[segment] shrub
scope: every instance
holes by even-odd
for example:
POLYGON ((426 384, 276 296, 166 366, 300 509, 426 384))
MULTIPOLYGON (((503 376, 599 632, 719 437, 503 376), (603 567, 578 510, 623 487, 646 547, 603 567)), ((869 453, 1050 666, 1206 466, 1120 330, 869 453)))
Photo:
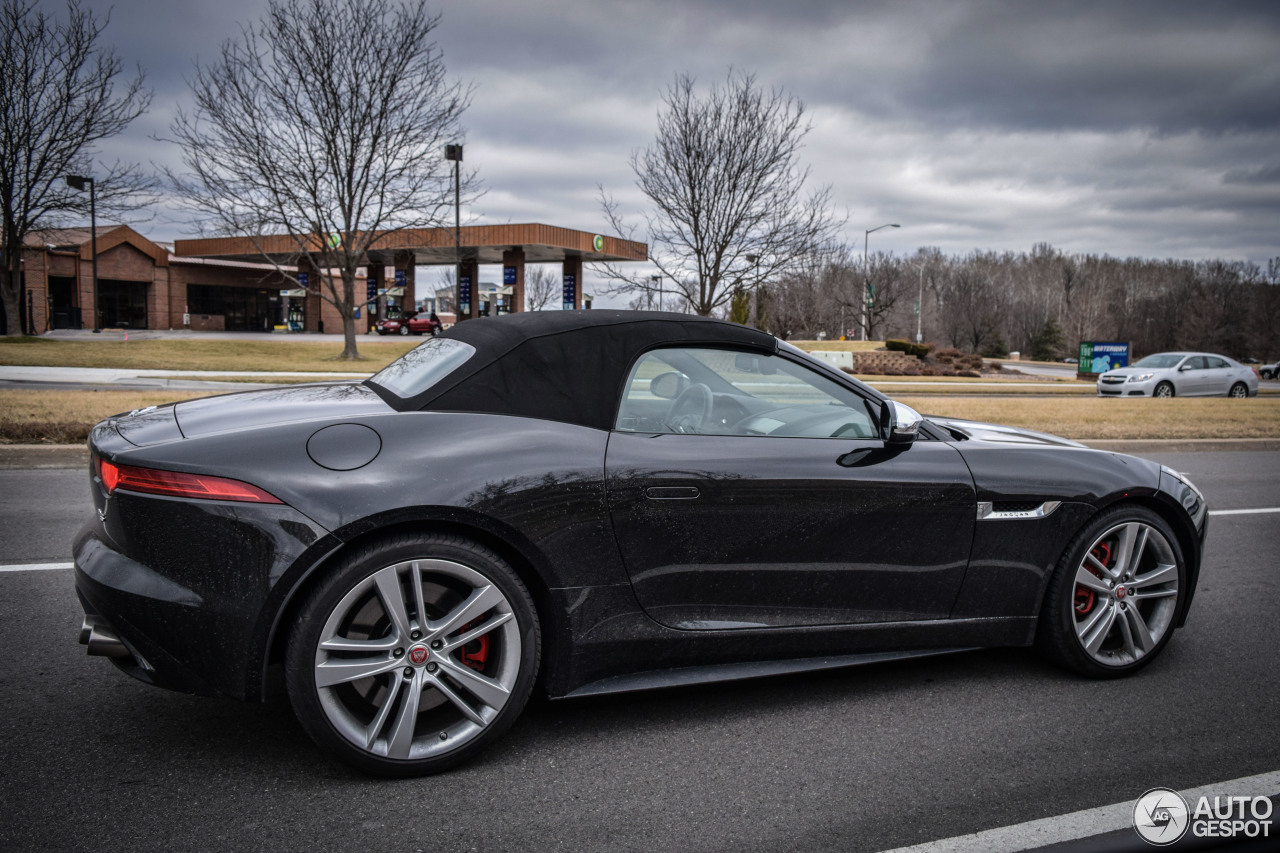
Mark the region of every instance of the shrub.
POLYGON ((918 344, 903 340, 893 339, 885 341, 885 348, 890 351, 902 352, 922 359, 928 355, 930 348, 928 345, 918 344))
POLYGON ((961 370, 963 371, 958 371, 955 375, 963 377, 974 378, 981 378, 981 374, 973 370, 961 370))
POLYGON ((997 334, 981 348, 981 355, 989 357, 1007 357, 1009 353, 1008 347, 1001 336, 997 334))

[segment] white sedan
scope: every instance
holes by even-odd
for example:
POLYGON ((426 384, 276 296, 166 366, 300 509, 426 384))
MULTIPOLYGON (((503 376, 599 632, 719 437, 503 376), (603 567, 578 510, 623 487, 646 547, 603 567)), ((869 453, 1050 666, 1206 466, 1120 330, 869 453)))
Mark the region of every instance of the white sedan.
POLYGON ((1257 396, 1258 379, 1253 370, 1225 356, 1206 353, 1171 352, 1149 355, 1127 367, 1114 369, 1103 373, 1097 380, 1098 396, 1151 397, 1198 396, 1219 396, 1242 397, 1257 396))

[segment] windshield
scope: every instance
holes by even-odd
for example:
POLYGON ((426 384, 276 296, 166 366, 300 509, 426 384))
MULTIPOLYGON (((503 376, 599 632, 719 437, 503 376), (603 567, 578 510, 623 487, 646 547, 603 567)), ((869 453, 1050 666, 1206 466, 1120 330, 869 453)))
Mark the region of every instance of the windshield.
POLYGON ((1131 367, 1142 368, 1152 368, 1156 369, 1165 368, 1171 368, 1177 365, 1185 356, 1185 354, 1177 353, 1165 353, 1147 356, 1132 364, 1131 367))
POLYGON ((369 381, 403 398, 413 397, 427 390, 468 360, 475 352, 475 348, 466 342, 445 338, 432 338, 404 355, 373 376, 369 381))

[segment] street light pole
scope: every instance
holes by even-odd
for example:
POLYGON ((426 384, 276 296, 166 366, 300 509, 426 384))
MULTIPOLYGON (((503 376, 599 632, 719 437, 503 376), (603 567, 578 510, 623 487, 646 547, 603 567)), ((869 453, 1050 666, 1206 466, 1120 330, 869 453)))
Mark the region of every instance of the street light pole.
POLYGON ((861 338, 865 342, 868 338, 869 312, 871 293, 871 286, 869 277, 868 258, 867 250, 869 239, 869 234, 884 228, 899 228, 900 224, 886 224, 864 231, 864 256, 863 260, 864 274, 864 290, 861 315, 862 319, 861 338))
POLYGON ((919 297, 917 303, 917 327, 916 344, 922 343, 922 320, 923 298, 923 276, 924 264, 922 260, 919 269, 919 297))
POLYGON ((96 236, 96 182, 92 177, 86 176, 70 175, 65 177, 66 184, 77 191, 84 191, 87 183, 89 189, 91 212, 91 266, 93 301, 93 332, 100 333, 100 310, 99 305, 96 236))
POLYGON ((658 275, 651 276, 651 281, 658 286, 659 300, 658 310, 662 312, 663 308, 662 276, 658 275))
MULTIPOLYGON (((460 164, 463 159, 463 146, 459 144, 447 144, 445 148, 445 160, 453 162, 455 191, 455 322, 463 321, 462 312, 461 254, 460 249, 460 164)), ((468 318, 470 314, 471 299, 474 297, 469 292, 468 297, 468 318)), ((474 283, 469 284, 474 288, 474 283)))
POLYGON ((755 270, 755 283, 754 287, 756 298, 756 326, 760 329, 761 323, 764 294, 761 285, 759 274, 759 267, 760 255, 756 254, 746 254, 745 257, 748 263, 753 265, 755 270))

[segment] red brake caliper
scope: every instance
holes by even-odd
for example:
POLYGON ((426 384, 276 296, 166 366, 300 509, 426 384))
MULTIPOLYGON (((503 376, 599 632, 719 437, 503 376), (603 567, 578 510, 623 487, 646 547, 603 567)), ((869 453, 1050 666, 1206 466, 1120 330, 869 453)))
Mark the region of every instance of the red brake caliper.
MULTIPOLYGON (((484 669, 488 658, 490 646, 490 637, 486 634, 469 641, 461 650, 461 660, 463 664, 475 670, 480 671, 484 669)), ((460 633, 464 633, 481 623, 482 619, 477 619, 463 626, 460 633)))
MULTIPOLYGON (((1077 615, 1086 615, 1092 610, 1096 602, 1096 595, 1094 591, 1082 585, 1076 585, 1074 597, 1074 605, 1077 615)), ((1111 547, 1109 543, 1104 542, 1095 547, 1090 553, 1096 559, 1105 566, 1109 566, 1111 559, 1111 547)), ((1086 566, 1094 574, 1100 576, 1098 572, 1086 566)))

